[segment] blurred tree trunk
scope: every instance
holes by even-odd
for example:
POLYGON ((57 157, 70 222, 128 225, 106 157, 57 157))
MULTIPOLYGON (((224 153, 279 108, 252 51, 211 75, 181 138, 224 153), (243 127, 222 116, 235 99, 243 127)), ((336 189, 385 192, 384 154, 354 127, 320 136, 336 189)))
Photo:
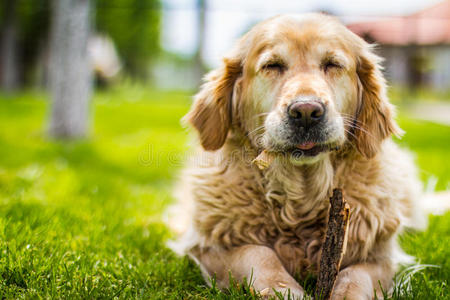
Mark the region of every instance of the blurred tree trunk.
POLYGON ((77 138, 86 136, 88 125, 89 105, 92 88, 92 72, 87 50, 87 45, 90 32, 90 14, 91 4, 89 0, 53 0, 52 7, 52 16, 50 50, 50 67, 49 74, 52 102, 50 118, 50 134, 56 138, 77 138))
POLYGON ((17 57, 17 10, 17 0, 2 0, 2 16, 1 39, 0 43, 1 47, 0 52, 0 76, 1 80, 0 84, 2 89, 8 93, 17 89, 19 85, 19 73, 17 57))
POLYGON ((206 11, 206 0, 197 0, 198 19, 197 22, 197 48, 194 57, 194 71, 196 78, 197 83, 201 83, 203 75, 207 71, 203 61, 203 53, 205 41, 206 11))

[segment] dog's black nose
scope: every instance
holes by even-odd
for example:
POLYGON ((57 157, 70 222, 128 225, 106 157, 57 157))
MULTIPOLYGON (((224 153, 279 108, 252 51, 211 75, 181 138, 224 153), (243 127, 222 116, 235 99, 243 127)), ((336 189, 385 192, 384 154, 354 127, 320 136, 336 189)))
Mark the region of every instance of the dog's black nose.
POLYGON ((288 106, 288 114, 291 120, 293 120, 297 123, 302 127, 306 129, 313 126, 317 124, 323 120, 325 115, 325 111, 324 106, 320 102, 314 101, 296 101, 288 106))

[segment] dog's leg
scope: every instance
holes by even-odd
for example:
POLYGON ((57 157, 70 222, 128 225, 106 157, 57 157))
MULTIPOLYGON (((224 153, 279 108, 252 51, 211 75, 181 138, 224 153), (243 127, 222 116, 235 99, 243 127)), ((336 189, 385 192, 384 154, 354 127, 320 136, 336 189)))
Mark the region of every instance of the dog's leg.
POLYGON ((253 245, 246 245, 228 250, 213 248, 193 250, 191 254, 195 257, 200 264, 204 275, 208 281, 210 277, 215 276, 219 287, 224 288, 229 287, 229 272, 235 280, 242 281, 245 277, 249 282, 251 278, 253 288, 265 296, 270 296, 274 295, 274 290, 283 294, 287 300, 288 290, 290 290, 291 299, 301 299, 304 294, 303 289, 285 269, 274 251, 268 247, 253 245))
POLYGON ((382 298, 383 296, 380 286, 386 291, 391 287, 394 271, 390 264, 370 264, 359 264, 350 266, 344 269, 339 273, 333 293, 332 298, 334 300, 342 299, 353 300, 373 299, 376 291, 377 298, 382 298))

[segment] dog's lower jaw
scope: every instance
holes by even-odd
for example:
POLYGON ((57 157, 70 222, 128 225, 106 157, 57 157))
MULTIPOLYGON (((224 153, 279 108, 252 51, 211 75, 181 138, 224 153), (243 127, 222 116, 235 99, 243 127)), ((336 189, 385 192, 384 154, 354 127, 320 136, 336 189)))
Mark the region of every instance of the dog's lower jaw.
POLYGON ((313 164, 317 163, 325 159, 329 154, 329 152, 322 152, 314 156, 301 156, 289 155, 289 159, 290 163, 296 166, 310 165, 313 164))

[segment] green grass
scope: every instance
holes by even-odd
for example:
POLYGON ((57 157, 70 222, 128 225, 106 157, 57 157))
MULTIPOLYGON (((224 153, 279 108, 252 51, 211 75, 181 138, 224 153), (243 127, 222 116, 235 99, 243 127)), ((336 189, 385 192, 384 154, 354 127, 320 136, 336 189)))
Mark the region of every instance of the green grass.
POLYGON ((396 85, 389 87, 388 91, 390 99, 394 102, 399 104, 407 102, 416 101, 438 102, 450 102, 450 89, 439 90, 433 89, 429 87, 422 87, 412 91, 410 87, 396 85))
MULTIPOLYGON (((248 287, 234 287, 224 293, 214 288, 207 288, 198 268, 187 258, 178 258, 164 245, 171 235, 161 221, 162 212, 172 200, 171 190, 188 144, 188 135, 179 124, 179 120, 189 107, 189 95, 173 92, 167 93, 129 89, 97 94, 93 107, 95 123, 90 138, 80 142, 63 143, 49 140, 45 135, 46 103, 42 94, 26 93, 12 99, 0 99, 0 299, 9 298, 93 298, 202 299, 246 299, 254 297, 248 287)), ((410 292, 402 296, 396 295, 395 299, 436 299, 449 298, 450 256, 450 214, 431 218, 429 229, 422 233, 406 233, 400 239, 407 252, 417 257, 422 264, 438 265, 416 273, 412 278, 410 292)), ((424 182, 434 175, 438 179, 437 189, 446 189, 450 180, 450 161, 447 157, 449 146, 450 128, 402 118, 401 125, 408 132, 400 142, 416 153, 424 182)), ((309 280, 305 285, 312 286, 309 280)))

